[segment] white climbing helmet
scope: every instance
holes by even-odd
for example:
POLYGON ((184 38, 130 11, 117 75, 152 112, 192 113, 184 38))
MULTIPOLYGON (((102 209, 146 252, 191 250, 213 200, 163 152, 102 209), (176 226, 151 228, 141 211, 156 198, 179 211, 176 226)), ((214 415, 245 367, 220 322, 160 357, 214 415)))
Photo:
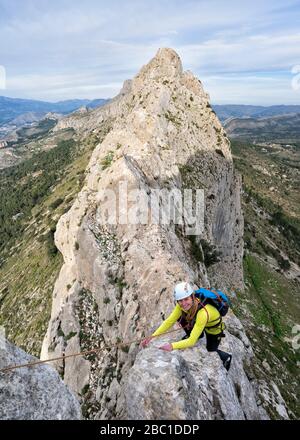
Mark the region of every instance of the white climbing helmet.
POLYGON ((174 300, 177 301, 188 297, 193 294, 194 290, 190 284, 186 282, 181 282, 175 286, 174 293, 174 300))

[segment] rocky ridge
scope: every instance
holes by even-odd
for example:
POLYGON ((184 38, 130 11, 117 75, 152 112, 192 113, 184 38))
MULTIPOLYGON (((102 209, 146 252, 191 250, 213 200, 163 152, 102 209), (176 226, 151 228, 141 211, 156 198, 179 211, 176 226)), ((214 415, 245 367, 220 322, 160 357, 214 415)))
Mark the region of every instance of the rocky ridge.
MULTIPOLYGON (((56 130, 70 127, 80 131, 96 131, 108 117, 113 126, 101 144, 95 148, 88 167, 86 182, 71 209, 59 219, 54 240, 65 260, 54 289, 51 319, 43 345, 42 359, 92 348, 101 348, 100 354, 70 360, 56 365, 68 386, 80 396, 84 417, 100 419, 127 418, 162 418, 157 402, 164 401, 170 409, 175 395, 181 392, 180 409, 166 412, 165 417, 202 419, 267 418, 256 393, 255 381, 247 371, 246 364, 252 355, 251 347, 238 320, 232 314, 227 320, 229 334, 224 343, 234 352, 235 359, 229 377, 214 354, 206 352, 201 345, 181 352, 163 353, 153 347, 138 353, 138 344, 119 345, 121 341, 132 341, 151 333, 172 308, 171 295, 174 284, 180 280, 188 280, 198 286, 215 287, 228 291, 243 290, 242 253, 243 220, 240 204, 241 182, 233 167, 229 141, 211 106, 200 81, 189 72, 183 72, 179 56, 172 49, 160 49, 156 55, 131 82, 126 82, 120 94, 106 106, 84 114, 74 114, 58 122, 56 130), (118 201, 124 185, 132 196, 135 190, 149 195, 153 190, 180 190, 196 188, 204 190, 205 206, 204 227, 201 235, 186 236, 189 220, 184 218, 181 225, 119 221, 110 225, 106 220, 108 208, 107 197, 114 195, 118 201), (198 387, 200 397, 206 395, 204 403, 199 400, 190 407, 189 393, 194 385, 198 387), (155 376, 161 385, 151 394, 151 387, 155 376), (164 372, 160 367, 167 368, 169 372, 167 384, 164 372), (219 378, 215 384, 216 370, 219 378)), ((127 199, 127 210, 137 214, 135 198, 127 199)), ((124 212, 118 205, 115 212, 123 219, 124 212)), ((275 395, 274 401, 281 401, 275 395)))

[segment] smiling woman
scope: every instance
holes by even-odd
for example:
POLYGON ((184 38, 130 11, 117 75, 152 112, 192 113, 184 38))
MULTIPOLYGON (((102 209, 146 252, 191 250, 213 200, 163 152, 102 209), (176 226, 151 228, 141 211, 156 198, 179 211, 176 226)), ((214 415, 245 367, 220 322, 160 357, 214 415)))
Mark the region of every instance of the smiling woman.
POLYGON ((178 301, 179 306, 185 311, 187 311, 191 308, 193 304, 193 300, 191 296, 188 297, 178 301))
MULTIPOLYGON (((190 283, 182 282, 175 286, 174 291, 174 298, 176 305, 171 313, 151 336, 144 339, 141 343, 141 347, 145 348, 150 343, 152 339, 165 333, 177 322, 184 330, 186 334, 181 341, 170 343, 166 343, 158 348, 168 352, 178 349, 184 349, 192 347, 196 344, 199 339, 206 335, 206 347, 208 352, 217 352, 226 370, 228 371, 231 363, 232 355, 222 351, 218 348, 221 342, 221 338, 225 337, 224 331, 225 326, 222 320, 222 316, 217 308, 210 303, 204 301, 197 297, 198 290, 195 291, 190 283)), ((206 289, 199 289, 199 293, 202 290, 208 292, 206 289)))

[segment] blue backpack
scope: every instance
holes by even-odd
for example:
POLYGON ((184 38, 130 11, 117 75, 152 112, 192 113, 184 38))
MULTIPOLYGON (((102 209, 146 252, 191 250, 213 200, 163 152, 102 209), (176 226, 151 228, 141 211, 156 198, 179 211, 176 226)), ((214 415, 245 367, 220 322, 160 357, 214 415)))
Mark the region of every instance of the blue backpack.
POLYGON ((230 304, 229 298, 222 292, 219 290, 213 289, 215 290, 210 290, 203 288, 199 288, 201 289, 195 290, 195 295, 200 301, 201 305, 206 306, 204 305, 209 304, 215 307, 219 312, 221 316, 225 316, 229 310, 230 304))

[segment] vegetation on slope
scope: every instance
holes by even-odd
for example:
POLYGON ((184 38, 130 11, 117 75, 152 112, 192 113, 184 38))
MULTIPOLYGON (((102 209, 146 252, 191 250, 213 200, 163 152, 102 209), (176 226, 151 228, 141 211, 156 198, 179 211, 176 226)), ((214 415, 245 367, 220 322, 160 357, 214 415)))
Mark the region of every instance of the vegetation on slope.
MULTIPOLYGON (((255 375, 260 383, 273 381, 280 391, 288 407, 290 418, 296 418, 300 416, 298 402, 299 390, 299 376, 298 367, 300 359, 299 352, 293 344, 293 327, 299 323, 300 309, 300 224, 299 220, 300 208, 299 192, 300 170, 299 163, 300 151, 297 145, 293 149, 277 148, 267 148, 240 141, 232 141, 232 148, 235 165, 243 176, 243 191, 242 204, 245 221, 244 241, 245 247, 244 264, 245 292, 239 294, 234 304, 234 311, 242 321, 256 355, 254 369, 255 375), (294 167, 288 166, 292 162, 294 167)), ((274 402, 267 400, 268 396, 262 391, 261 398, 267 406, 270 416, 278 419, 278 414, 274 409, 274 402)))
POLYGON ((63 262, 61 254, 57 250, 54 243, 54 237, 57 221, 72 205, 84 182, 86 168, 92 152, 95 146, 108 131, 104 130, 97 135, 92 134, 84 139, 61 140, 52 150, 38 152, 32 157, 13 167, 0 171, 0 280, 0 325, 4 326, 8 339, 33 355, 39 356, 42 342, 50 317, 53 288, 63 262))

